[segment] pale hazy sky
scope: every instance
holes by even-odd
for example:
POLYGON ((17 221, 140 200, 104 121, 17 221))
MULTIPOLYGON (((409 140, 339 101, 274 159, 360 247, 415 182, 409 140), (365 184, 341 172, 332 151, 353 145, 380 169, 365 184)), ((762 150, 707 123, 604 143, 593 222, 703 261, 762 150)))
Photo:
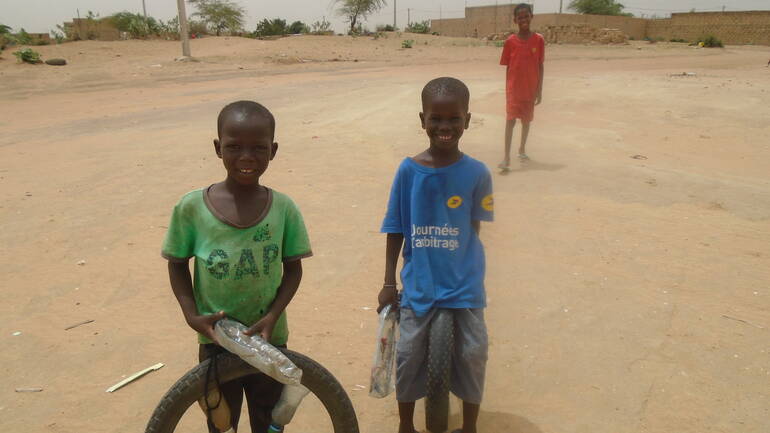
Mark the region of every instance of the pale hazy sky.
MULTIPOLYGON (((0 23, 11 26, 16 31, 22 27, 29 32, 47 32, 59 24, 76 16, 78 8, 82 17, 89 10, 104 16, 125 10, 135 12, 142 12, 142 0, 0 0, 0 23)), ((334 24, 335 31, 342 32, 345 27, 343 20, 334 14, 331 0, 234 0, 247 9, 246 30, 253 30, 257 22, 263 18, 281 17, 290 22, 297 20, 311 23, 325 16, 334 24)), ((686 12, 693 8, 700 11, 719 10, 724 6, 729 10, 770 10, 770 0, 621 0, 627 11, 639 16, 656 14, 663 17, 672 12, 686 12)), ((403 27, 407 19, 407 8, 411 9, 411 20, 436 19, 440 17, 463 17, 464 6, 494 5, 495 0, 396 0, 398 26, 403 27)), ((177 14, 177 0, 145 0, 148 14, 166 21, 177 14)), ((377 24, 393 24, 393 0, 388 0, 388 6, 380 13, 369 18, 365 25, 373 30, 377 24)), ((527 0, 535 5, 535 13, 558 12, 559 0, 527 0)), ((498 0, 498 4, 515 3, 509 0, 498 0)), ((188 16, 195 10, 188 4, 188 16)), ((569 0, 563 0, 565 13, 569 0)))

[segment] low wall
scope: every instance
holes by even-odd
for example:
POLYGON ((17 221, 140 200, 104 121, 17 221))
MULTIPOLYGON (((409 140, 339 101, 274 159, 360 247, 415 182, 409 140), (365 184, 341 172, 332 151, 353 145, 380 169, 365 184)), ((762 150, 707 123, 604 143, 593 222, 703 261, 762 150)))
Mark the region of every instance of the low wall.
MULTIPOLYGON (((665 40, 680 39, 695 41, 705 35, 711 34, 722 40, 726 44, 751 44, 770 45, 770 11, 746 11, 742 12, 710 12, 676 13, 667 19, 643 19, 631 17, 576 14, 535 14, 532 24, 533 30, 541 32, 547 26, 564 26, 586 24, 600 29, 605 28, 619 29, 631 38, 636 39, 650 38, 655 39, 661 38, 665 40)), ((465 18, 431 20, 431 31, 447 36, 470 37, 484 37, 489 35, 515 31, 513 16, 514 5, 469 7, 465 9, 465 18)))
POLYGON ((663 38, 664 40, 677 39, 682 39, 693 42, 706 35, 713 35, 726 44, 747 44, 770 45, 770 11, 751 11, 747 12, 724 12, 680 13, 672 14, 671 18, 652 20, 648 22, 646 36, 653 39, 663 38))

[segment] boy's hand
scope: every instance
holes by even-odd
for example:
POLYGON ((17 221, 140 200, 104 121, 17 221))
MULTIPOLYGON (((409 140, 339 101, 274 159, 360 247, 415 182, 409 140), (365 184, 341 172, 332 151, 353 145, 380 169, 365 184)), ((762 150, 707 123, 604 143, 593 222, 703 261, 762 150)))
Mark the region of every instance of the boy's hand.
POLYGON ((379 305, 377 309, 378 315, 386 305, 393 305, 394 308, 398 308, 398 293, 395 285, 384 285, 380 292, 378 296, 378 301, 379 305))
POLYGON ((188 325, 194 330, 212 340, 213 341, 218 343, 214 330, 214 325, 217 321, 226 317, 225 312, 221 311, 211 315, 197 315, 190 317, 187 321, 188 325))
POLYGON ((268 313, 257 322, 246 330, 244 334, 249 336, 257 334, 264 340, 269 343, 275 326, 277 322, 278 316, 274 317, 272 314, 268 313))

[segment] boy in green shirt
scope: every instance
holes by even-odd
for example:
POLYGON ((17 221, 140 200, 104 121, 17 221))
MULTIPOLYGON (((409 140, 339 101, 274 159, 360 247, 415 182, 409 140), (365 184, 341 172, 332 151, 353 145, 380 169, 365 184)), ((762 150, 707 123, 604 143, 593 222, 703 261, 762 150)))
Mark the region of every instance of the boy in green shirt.
MULTIPOLYGON (((215 343, 214 322, 226 316, 249 326, 247 334, 257 334, 274 345, 285 347, 288 337, 285 309, 298 289, 302 274, 301 259, 312 256, 306 228, 299 210, 289 197, 260 184, 260 178, 277 152, 278 144, 274 142, 275 120, 270 111, 256 102, 240 101, 228 105, 220 112, 217 125, 218 138, 213 141, 216 153, 223 163, 228 175, 224 181, 187 193, 174 208, 161 254, 167 259, 171 286, 188 325, 198 333, 200 362, 224 351, 215 343), (188 263, 194 257, 194 277, 190 273, 188 263)), ((232 428, 237 428, 244 391, 247 398, 252 433, 266 432, 270 422, 270 411, 279 398, 283 386, 261 373, 220 385, 220 390, 230 408, 232 428)), ((217 431, 210 423, 210 431, 217 431)))

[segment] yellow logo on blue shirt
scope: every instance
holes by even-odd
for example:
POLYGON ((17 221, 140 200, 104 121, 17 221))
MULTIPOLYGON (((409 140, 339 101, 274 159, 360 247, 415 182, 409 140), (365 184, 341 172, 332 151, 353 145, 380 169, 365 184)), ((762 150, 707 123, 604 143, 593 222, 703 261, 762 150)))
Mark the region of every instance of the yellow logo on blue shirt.
POLYGON ((492 212, 494 208, 494 202, 493 195, 491 194, 489 195, 488 195, 482 199, 481 204, 482 208, 486 210, 487 211, 492 212))
POLYGON ((461 206, 463 201, 461 197, 457 195, 450 197, 447 202, 447 206, 452 209, 459 208, 457 207, 461 206))

